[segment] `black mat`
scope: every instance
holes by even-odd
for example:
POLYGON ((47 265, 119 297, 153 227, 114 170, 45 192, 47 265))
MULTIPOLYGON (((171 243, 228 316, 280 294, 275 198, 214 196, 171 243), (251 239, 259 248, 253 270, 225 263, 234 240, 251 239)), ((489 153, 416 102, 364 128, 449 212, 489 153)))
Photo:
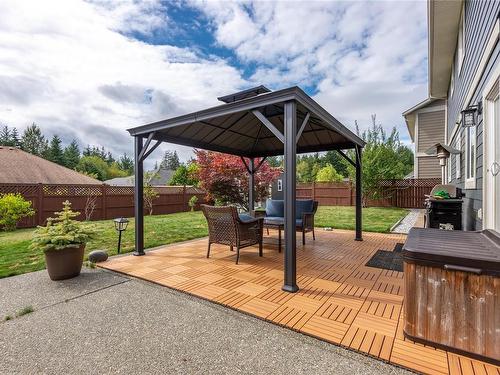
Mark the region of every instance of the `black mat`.
POLYGON ((397 243, 393 251, 382 250, 378 250, 374 255, 366 264, 366 266, 383 269, 396 271, 403 272, 403 260, 401 252, 402 252, 403 244, 397 243))

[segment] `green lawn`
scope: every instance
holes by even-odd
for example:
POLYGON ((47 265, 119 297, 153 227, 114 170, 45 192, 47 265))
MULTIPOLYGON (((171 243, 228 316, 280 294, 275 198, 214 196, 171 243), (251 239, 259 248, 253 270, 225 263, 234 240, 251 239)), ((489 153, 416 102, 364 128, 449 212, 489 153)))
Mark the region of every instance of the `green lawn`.
MULTIPOLYGON (((407 214, 408 210, 399 208, 389 208, 371 207, 363 209, 363 230, 370 232, 379 232, 384 233, 389 232, 393 225, 407 214)), ((315 226, 320 227, 330 227, 338 229, 343 229, 354 230, 355 224, 355 207, 325 206, 320 206, 315 217, 315 226)))
MULTIPOLYGON (((167 215, 145 216, 145 247, 148 248, 187 240, 207 236, 207 228, 205 220, 201 212, 187 212, 167 215)), ((43 253, 33 251, 28 248, 33 229, 24 229, 13 232, 0 232, 0 278, 31 272, 45 268, 43 253)), ((391 208, 368 208, 363 210, 363 229, 367 231, 382 232, 387 232, 395 222, 406 214, 406 210, 391 208)), ((316 216, 316 227, 331 227, 341 229, 354 229, 354 207, 320 207, 316 216)), ((110 255, 116 254, 117 235, 112 220, 92 222, 98 229, 98 235, 86 246, 86 253, 96 249, 106 249, 110 255)), ((134 246, 134 223, 132 218, 122 240, 122 253, 132 251, 134 246)))

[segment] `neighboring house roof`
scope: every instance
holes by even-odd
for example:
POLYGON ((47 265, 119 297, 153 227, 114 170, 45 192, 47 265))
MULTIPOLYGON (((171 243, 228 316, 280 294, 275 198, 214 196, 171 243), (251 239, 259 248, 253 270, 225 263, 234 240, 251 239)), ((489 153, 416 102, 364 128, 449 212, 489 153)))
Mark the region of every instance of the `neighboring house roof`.
POLYGON ((429 46, 428 52, 429 90, 429 97, 440 98, 446 98, 451 78, 452 64, 457 43, 462 6, 463 1, 444 1, 428 0, 428 24, 429 46))
POLYGON ((154 170, 154 175, 152 179, 150 180, 150 184, 153 186, 164 185, 168 185, 175 171, 168 169, 160 167, 155 171, 154 170))
POLYGON ((413 142, 415 141, 415 132, 416 112, 421 109, 434 105, 438 105, 442 102, 443 106, 445 104, 443 100, 432 98, 428 98, 423 101, 419 103, 411 108, 407 110, 402 114, 405 119, 408 131, 413 142))
MULTIPOLYGON (((160 167, 153 171, 154 174, 153 177, 149 182, 152 186, 163 186, 168 185, 175 171, 171 170, 160 167)), ((121 177, 108 180, 104 181, 104 183, 113 186, 134 186, 135 178, 134 176, 128 176, 126 177, 121 177)))
POLYGON ((55 184, 102 184, 102 182, 70 169, 29 153, 21 150, 15 147, 0 146, 0 183, 8 183, 27 184, 32 183, 55 184))
POLYGON ((133 186, 134 184, 134 176, 128 176, 126 177, 120 177, 107 180, 104 181, 105 184, 113 186, 133 186))

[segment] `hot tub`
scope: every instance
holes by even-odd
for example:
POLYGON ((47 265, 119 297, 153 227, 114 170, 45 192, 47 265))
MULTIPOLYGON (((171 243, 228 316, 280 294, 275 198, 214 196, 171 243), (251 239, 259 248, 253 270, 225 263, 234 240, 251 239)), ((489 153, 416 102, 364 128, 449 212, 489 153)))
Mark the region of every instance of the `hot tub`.
POLYGON ((409 233, 403 249, 405 289, 404 300, 404 335, 410 339, 444 349, 468 355, 500 365, 500 233, 488 230, 477 232, 447 231, 435 229, 413 228, 409 233))

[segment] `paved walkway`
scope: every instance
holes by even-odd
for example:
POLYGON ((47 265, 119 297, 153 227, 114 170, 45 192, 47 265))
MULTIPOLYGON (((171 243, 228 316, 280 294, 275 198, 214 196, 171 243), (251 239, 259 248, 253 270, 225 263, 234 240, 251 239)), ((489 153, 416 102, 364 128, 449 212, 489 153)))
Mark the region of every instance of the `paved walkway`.
POLYGON ((403 374, 403 370, 373 359, 274 325, 194 297, 152 284, 101 270, 85 270, 81 277, 63 282, 51 282, 44 271, 0 280, 0 374, 130 373, 135 374, 177 373, 188 374, 226 373, 281 374, 331 374, 335 373, 356 374, 403 374), (11 315, 28 306, 32 306, 35 312, 4 322, 5 315, 11 315))
POLYGON ((392 229, 392 233, 407 234, 412 227, 423 227, 423 223, 424 209, 410 209, 410 212, 392 229))

